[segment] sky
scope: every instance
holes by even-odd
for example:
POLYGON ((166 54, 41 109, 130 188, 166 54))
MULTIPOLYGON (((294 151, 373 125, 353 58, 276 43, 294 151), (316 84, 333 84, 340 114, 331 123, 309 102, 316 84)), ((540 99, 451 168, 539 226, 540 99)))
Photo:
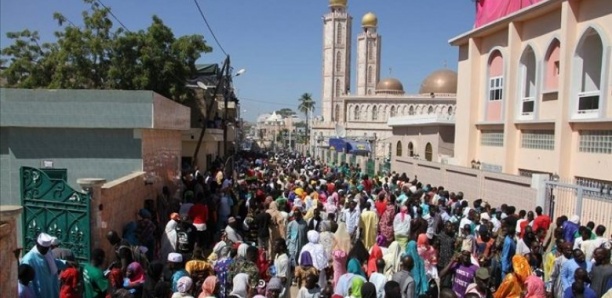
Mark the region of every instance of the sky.
MULTIPOLYGON (((286 107, 297 110, 298 98, 304 93, 311 93, 316 102, 315 115, 320 115, 322 86, 322 16, 329 11, 328 0, 197 0, 221 46, 230 56, 233 69, 246 69, 244 75, 234 78, 234 84, 241 103, 242 116, 248 121, 254 121, 258 115, 286 107)), ((353 19, 351 90, 355 90, 356 36, 361 30, 361 17, 368 12, 374 12, 378 17, 378 32, 382 37, 381 78, 394 77, 402 82, 407 93, 416 93, 422 80, 434 70, 447 67, 456 71, 458 50, 448 44, 448 40, 471 29, 473 25, 475 12, 473 0, 349 0, 348 10, 353 19)), ((197 63, 222 63, 226 56, 213 39, 198 11, 193 0, 101 0, 129 30, 143 29, 149 26, 153 15, 159 16, 173 31, 175 35, 202 34, 213 49, 213 53, 203 54, 197 63)), ((77 25, 82 24, 81 12, 90 7, 81 0, 1 0, 0 5, 0 48, 10 45, 5 33, 27 29, 38 31, 43 41, 54 41, 53 32, 60 29, 52 18, 53 12, 60 12, 77 25)))

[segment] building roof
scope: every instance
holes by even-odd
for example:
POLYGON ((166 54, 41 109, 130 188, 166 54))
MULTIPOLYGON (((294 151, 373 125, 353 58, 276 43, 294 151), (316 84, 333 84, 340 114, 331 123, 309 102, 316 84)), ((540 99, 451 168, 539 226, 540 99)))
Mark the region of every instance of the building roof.
POLYGON ((393 78, 386 78, 384 79, 379 81, 376 86, 375 93, 378 94, 394 94, 403 95, 404 91, 402 83, 397 79, 393 78))
POLYGON ((457 74, 455 71, 448 69, 440 69, 433 72, 426 77, 423 81, 421 85, 419 90, 419 94, 456 94, 457 90, 457 74))
POLYGON ((445 125, 455 125, 455 115, 433 114, 429 114, 427 115, 414 115, 391 117, 389 118, 387 124, 392 127, 411 126, 422 126, 445 125))
POLYGON ((98 90, 37 89, 20 89, 0 88, 0 127, 52 127, 75 128, 149 128, 187 130, 190 126, 190 109, 152 91, 98 90))

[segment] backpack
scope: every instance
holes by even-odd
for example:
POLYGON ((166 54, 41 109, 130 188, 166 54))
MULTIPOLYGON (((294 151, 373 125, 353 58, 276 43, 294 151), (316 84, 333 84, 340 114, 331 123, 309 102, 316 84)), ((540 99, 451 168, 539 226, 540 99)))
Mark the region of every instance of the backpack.
POLYGON ((126 248, 130 250, 132 254, 132 260, 139 263, 143 269, 148 270, 144 268, 149 268, 149 261, 145 254, 141 251, 140 246, 135 245, 125 246, 127 245, 123 245, 119 247, 118 251, 119 251, 124 248, 126 248))
POLYGON ((189 231, 182 228, 177 227, 176 231, 177 235, 177 241, 176 248, 178 252, 182 252, 185 253, 190 251, 189 231))

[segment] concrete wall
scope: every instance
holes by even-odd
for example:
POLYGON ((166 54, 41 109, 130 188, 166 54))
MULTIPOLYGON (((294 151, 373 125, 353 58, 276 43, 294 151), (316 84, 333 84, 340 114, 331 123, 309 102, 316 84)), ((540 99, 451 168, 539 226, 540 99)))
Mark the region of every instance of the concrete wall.
POLYGON ((0 208, 0 268, 4 269, 0 271, 0 289, 2 289, 2 297, 17 297, 18 273, 17 267, 18 263, 13 252, 17 247, 17 219, 21 211, 21 207, 13 205, 3 205, 0 208))
POLYGON ((181 131, 175 130, 166 130, 144 129, 142 132, 142 161, 143 163, 142 170, 147 173, 149 178, 155 178, 155 182, 164 185, 168 185, 172 190, 175 184, 180 178, 180 165, 182 149, 181 131))
POLYGON ((142 152, 140 136, 131 129, 90 129, 68 128, 30 128, 2 127, 0 131, 1 140, 0 151, 0 195, 3 204, 21 205, 20 192, 19 171, 20 167, 25 166, 40 168, 42 162, 46 160, 53 161, 54 168, 63 168, 68 169, 68 184, 76 189, 80 189, 75 179, 87 177, 105 178, 109 181, 115 179, 132 172, 142 170, 142 152))

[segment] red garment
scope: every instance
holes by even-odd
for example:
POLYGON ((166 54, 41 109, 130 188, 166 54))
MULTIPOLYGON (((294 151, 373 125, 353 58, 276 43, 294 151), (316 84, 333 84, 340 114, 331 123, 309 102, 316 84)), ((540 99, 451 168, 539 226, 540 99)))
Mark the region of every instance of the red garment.
POLYGON ((335 192, 335 187, 334 183, 328 183, 327 186, 327 191, 330 195, 331 194, 335 192))
POLYGON ((380 218, 385 211, 387 207, 387 204, 385 200, 381 201, 382 200, 376 200, 375 205, 376 210, 379 217, 380 218))
POLYGON ((519 224, 520 228, 520 232, 519 237, 522 238, 524 237, 525 232, 525 228, 529 225, 529 221, 528 220, 524 220, 519 224))
POLYGON ((60 285, 61 283, 60 292, 60 298, 80 298, 81 296, 79 292, 79 271, 75 268, 69 267, 63 271, 60 275, 60 285))
POLYGON ((267 260, 266 254, 266 250, 261 248, 258 251, 258 258, 256 264, 259 270, 260 278, 266 281, 266 282, 269 281, 270 277, 268 274, 269 264, 267 260))
POLYGON ((363 179, 362 184, 365 190, 368 194, 370 194, 372 189, 372 184, 371 180, 367 179, 368 180, 364 180, 363 179))
POLYGON ((374 245, 371 250, 371 252, 367 265, 367 269, 366 273, 369 277, 372 273, 377 272, 376 263, 379 258, 383 258, 382 250, 381 249, 378 245, 379 244, 374 244, 374 245))
POLYGON ((188 213, 189 218, 193 219, 193 224, 205 224, 207 223, 208 215, 208 208, 206 205, 199 203, 195 203, 190 209, 188 213))
POLYGON ((544 229, 545 232, 548 231, 549 227, 550 227, 551 221, 550 217, 546 215, 540 215, 536 217, 533 222, 533 231, 536 232, 541 228, 544 229))

